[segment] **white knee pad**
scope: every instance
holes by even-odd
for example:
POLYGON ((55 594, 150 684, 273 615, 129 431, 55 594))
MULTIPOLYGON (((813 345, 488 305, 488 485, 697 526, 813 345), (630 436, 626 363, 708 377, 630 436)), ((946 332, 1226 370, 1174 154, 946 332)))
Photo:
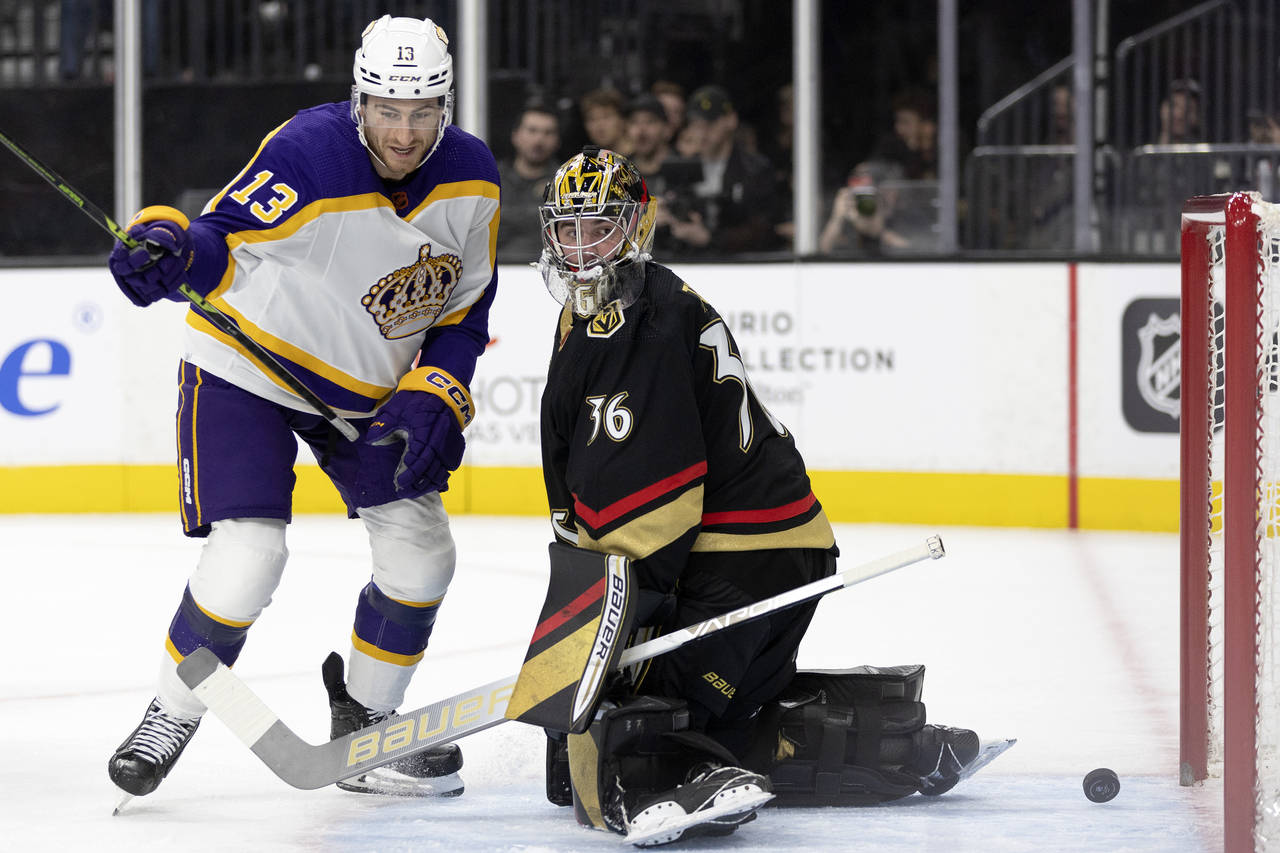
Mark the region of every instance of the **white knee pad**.
MULTIPOLYGON (((284 521, 271 519, 232 519, 213 522, 197 566, 188 583, 193 598, 200 607, 220 620, 232 622, 253 622, 270 602, 272 594, 278 585, 287 559, 284 521)), ((180 715, 194 717, 202 715, 206 709, 176 674, 177 663, 166 650, 161 661, 157 693, 168 710, 180 715)))
MULTIPOLYGON (((373 564, 373 581, 384 595, 401 602, 419 604, 438 601, 444 597, 454 572, 456 553, 447 518, 438 493, 433 492, 411 500, 403 500, 359 510, 369 535, 373 564)), ((389 711, 399 706, 417 664, 404 665, 377 659, 352 646, 347 683, 350 694, 368 707, 389 711)))
POLYGON ((252 622, 270 602, 272 595, 280 581, 288 554, 285 542, 286 523, 282 520, 250 518, 214 521, 196 569, 189 579, 191 594, 199 606, 220 619, 238 622, 252 622))
POLYGON ((399 601, 414 603, 434 601, 443 597, 454 574, 456 552, 446 515, 438 493, 432 492, 411 500, 400 500, 374 507, 363 508, 358 511, 368 531, 372 555, 374 582, 385 595, 399 601))

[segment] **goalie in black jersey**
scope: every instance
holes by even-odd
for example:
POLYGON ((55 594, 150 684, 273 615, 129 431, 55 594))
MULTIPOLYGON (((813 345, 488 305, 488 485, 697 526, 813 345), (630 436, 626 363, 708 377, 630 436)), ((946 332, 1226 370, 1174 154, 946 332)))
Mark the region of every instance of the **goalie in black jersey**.
MULTIPOLYGON (((589 147, 563 164, 547 187, 540 212, 544 248, 538 266, 551 295, 562 305, 540 412, 545 485, 559 545, 552 547, 552 580, 592 552, 627 556, 635 588, 627 627, 638 634, 662 634, 830 575, 838 555, 834 535, 791 434, 755 396, 732 334, 718 312, 675 274, 650 258, 656 206, 635 166, 616 152, 589 147)), ((601 688, 603 699, 581 735, 548 731, 547 795, 554 803, 573 804, 580 823, 621 832, 640 845, 733 831, 772 795, 780 805, 865 804, 951 788, 980 751, 974 732, 925 724, 921 666, 797 673, 794 659, 817 604, 811 601, 711 635, 652 660, 601 688)))

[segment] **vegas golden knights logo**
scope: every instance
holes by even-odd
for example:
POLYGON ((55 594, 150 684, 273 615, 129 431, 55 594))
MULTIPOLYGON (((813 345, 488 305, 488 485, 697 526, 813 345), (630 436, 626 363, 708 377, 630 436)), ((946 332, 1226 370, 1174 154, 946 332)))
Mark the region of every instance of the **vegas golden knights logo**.
POLYGON ((462 273, 462 262, 456 255, 448 254, 431 257, 431 243, 421 245, 418 261, 410 265, 396 270, 381 278, 361 300, 366 309, 377 323, 383 336, 388 339, 404 338, 420 332, 438 317, 455 288, 462 273))
POLYGON ((625 323, 625 317, 617 301, 610 303, 599 313, 592 317, 587 328, 587 336, 595 338, 609 338, 625 323))

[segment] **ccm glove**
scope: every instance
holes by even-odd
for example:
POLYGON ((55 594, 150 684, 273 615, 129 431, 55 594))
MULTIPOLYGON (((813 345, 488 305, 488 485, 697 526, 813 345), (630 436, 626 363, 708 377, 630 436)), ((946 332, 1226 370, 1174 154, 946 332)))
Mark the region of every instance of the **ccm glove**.
POLYGON ((176 294, 180 285, 184 282, 194 254, 190 235, 186 230, 190 223, 186 216, 174 208, 165 206, 150 206, 141 211, 131 220, 127 234, 139 244, 131 249, 121 242, 117 242, 109 257, 108 266, 120 289, 133 304, 142 307, 176 294))
POLYGON ((387 445, 402 440, 405 446, 394 476, 396 491, 419 490, 446 491, 450 473, 459 467, 465 447, 462 431, 472 418, 474 407, 468 391, 445 371, 425 366, 411 372, 402 379, 393 395, 378 413, 366 434, 366 441, 373 445, 387 445))

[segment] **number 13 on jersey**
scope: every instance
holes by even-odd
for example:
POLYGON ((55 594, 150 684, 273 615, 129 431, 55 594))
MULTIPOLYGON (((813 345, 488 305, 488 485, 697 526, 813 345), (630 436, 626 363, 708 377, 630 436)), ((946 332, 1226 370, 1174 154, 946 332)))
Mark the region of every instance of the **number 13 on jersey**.
POLYGON ((239 204, 248 206, 250 212, 265 224, 271 224, 298 201, 298 193, 285 182, 276 182, 269 187, 273 194, 265 207, 260 201, 249 201, 252 195, 274 177, 272 171, 264 170, 257 173, 251 182, 235 192, 230 193, 230 197, 239 204))

